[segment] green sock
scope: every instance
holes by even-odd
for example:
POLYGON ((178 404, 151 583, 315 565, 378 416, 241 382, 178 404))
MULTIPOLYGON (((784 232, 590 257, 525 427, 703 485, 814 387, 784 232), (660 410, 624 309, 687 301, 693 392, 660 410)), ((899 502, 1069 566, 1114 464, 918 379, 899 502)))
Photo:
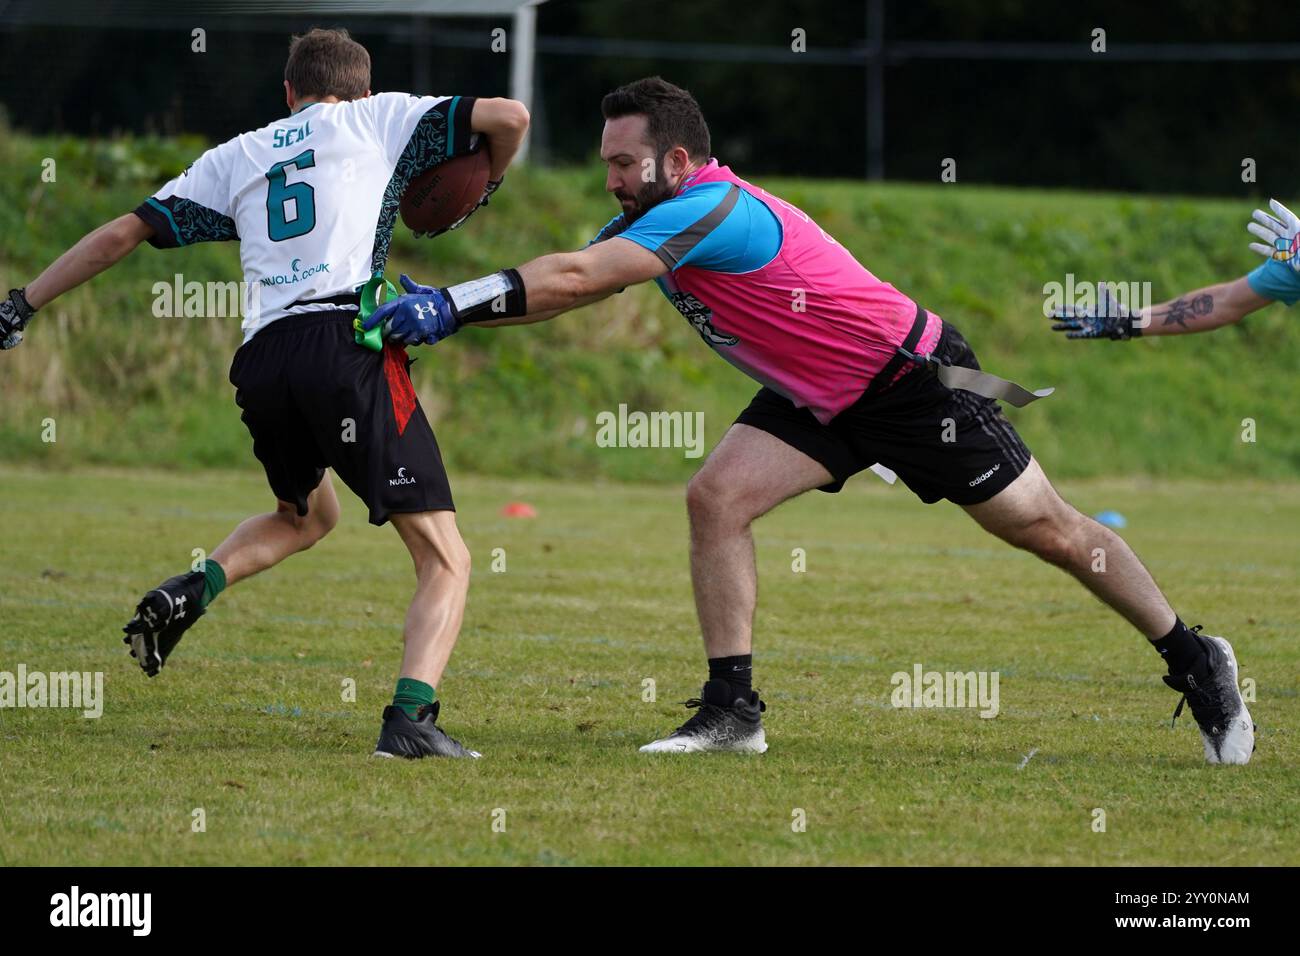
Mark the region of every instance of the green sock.
POLYGON ((415 679, 403 677, 398 680, 393 701, 393 706, 402 708, 411 719, 416 719, 418 709, 422 706, 432 705, 436 697, 436 691, 434 687, 424 682, 415 679))
POLYGON ((205 608, 226 588, 226 576, 224 571, 218 563, 210 558, 204 561, 204 590, 200 605, 205 608))

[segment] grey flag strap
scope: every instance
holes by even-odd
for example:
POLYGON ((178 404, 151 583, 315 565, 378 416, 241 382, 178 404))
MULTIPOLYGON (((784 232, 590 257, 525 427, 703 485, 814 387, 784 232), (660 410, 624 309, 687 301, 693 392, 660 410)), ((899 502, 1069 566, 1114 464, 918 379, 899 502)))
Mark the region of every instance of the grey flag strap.
POLYGON ((913 353, 901 347, 897 350, 915 363, 933 365, 940 382, 949 388, 966 390, 986 398, 1005 401, 1016 407, 1022 407, 1054 393, 1054 388, 1050 387, 1031 391, 1018 384, 979 370, 942 363, 932 355, 913 353))

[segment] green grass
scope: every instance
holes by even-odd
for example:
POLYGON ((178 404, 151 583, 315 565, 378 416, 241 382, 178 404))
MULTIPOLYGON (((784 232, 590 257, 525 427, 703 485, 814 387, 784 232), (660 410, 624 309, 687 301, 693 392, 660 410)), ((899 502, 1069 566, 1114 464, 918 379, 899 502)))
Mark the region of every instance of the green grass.
MULTIPOLYGON (((1295 428, 1294 376, 1300 357, 1294 317, 1277 305, 1213 334, 1122 343, 1067 342, 1050 331, 1042 314, 1045 283, 1078 280, 1150 281, 1156 300, 1243 274, 1259 262, 1246 248, 1251 202, 987 188, 970 184, 875 184, 776 179, 759 182, 804 209, 876 274, 962 328, 988 369, 1033 387, 1057 386, 1053 398, 1011 415, 1032 449, 1064 477, 1135 474, 1175 477, 1300 478, 1300 429, 1295 428), (1258 442, 1239 440, 1246 418, 1255 420, 1258 442)), ((23 346, 0 359, 0 459, 61 468, 90 463, 198 468, 244 465, 248 436, 230 408, 229 360, 240 339, 237 319, 157 319, 150 314, 155 282, 238 279, 237 247, 227 242, 165 252, 143 247, 113 270, 43 309, 23 346), (40 440, 47 417, 57 422, 58 443, 40 440)), ((468 331, 421 354, 412 374, 455 472, 681 482, 695 463, 603 454, 593 443, 595 415, 626 402, 632 409, 704 411, 707 441, 715 442, 755 390, 754 384, 711 353, 659 293, 647 284, 541 327, 468 331)), ((90 228, 133 208, 203 149, 197 141, 34 138, 0 131, 0 289, 26 282, 90 228), (45 158, 57 160, 55 183, 41 180, 45 158)), ((440 284, 464 280, 552 251, 579 248, 618 210, 602 190, 603 172, 591 168, 512 170, 505 188, 464 229, 433 242, 418 242, 398 228, 388 269, 440 284)))
MULTIPOLYGON (((1131 522, 1126 533, 1186 617, 1234 640, 1247 678, 1257 681, 1258 752, 1250 767, 1207 767, 1192 720, 1168 726, 1176 698, 1159 683, 1157 660, 1139 638, 1065 576, 985 536, 953 506, 927 507, 865 475, 837 498, 813 494, 783 507, 756 526, 760 580, 757 681, 769 703, 765 757, 647 758, 634 748, 678 724, 703 675, 686 562, 684 505, 680 486, 457 477, 461 525, 477 560, 464 633, 441 689, 447 728, 486 755, 480 762, 382 762, 369 757, 400 658, 400 627, 413 576, 394 532, 366 526, 362 507, 348 496, 339 528, 315 549, 224 594, 155 681, 142 677, 116 634, 137 596, 270 500, 254 471, 170 473, 68 467, 59 471, 0 467, 0 669, 104 671, 106 704, 97 721, 66 710, 0 710, 0 865, 39 864, 1299 864, 1300 793, 1295 786, 1300 724, 1293 612, 1300 489, 1295 483, 1066 481, 1062 491, 1085 512, 1119 507, 1131 522), (893 710, 889 676, 918 662, 933 670, 999 670, 1002 711, 990 721, 969 710, 893 710), (499 518, 501 505, 522 498, 538 507, 537 520, 499 518), (807 549, 807 573, 791 573, 791 549, 807 549), (191 832, 192 810, 206 810, 206 833, 191 832), (506 573, 492 573, 492 549, 505 549, 506 573), (357 702, 341 701, 343 679, 356 680, 357 702), (1107 832, 1091 832, 1096 807, 1107 811, 1107 832), (794 809, 807 812, 807 832, 791 832, 794 809), (644 679, 657 682, 657 702, 641 701, 644 679), (505 809, 506 832, 492 832, 493 809, 505 809)), ((641 456, 662 466, 673 452, 643 451, 641 456)))

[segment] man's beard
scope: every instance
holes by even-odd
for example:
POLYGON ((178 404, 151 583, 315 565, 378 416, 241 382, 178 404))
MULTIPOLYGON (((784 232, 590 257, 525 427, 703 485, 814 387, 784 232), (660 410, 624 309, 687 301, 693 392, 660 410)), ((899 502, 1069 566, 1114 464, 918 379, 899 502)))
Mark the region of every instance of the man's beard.
MULTIPOLYGON (((664 180, 662 166, 656 163, 655 177, 652 181, 645 183, 633 198, 634 202, 632 206, 623 205, 625 219, 629 225, 634 222, 656 205, 671 197, 674 191, 664 180)), ((615 195, 622 202, 624 197, 615 195)))

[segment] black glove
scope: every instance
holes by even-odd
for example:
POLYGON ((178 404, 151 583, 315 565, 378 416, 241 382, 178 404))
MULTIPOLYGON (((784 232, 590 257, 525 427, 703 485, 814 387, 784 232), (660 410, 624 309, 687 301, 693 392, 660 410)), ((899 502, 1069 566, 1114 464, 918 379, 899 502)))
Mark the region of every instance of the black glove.
POLYGON ((15 347, 22 342, 22 331, 36 310, 27 302, 24 288, 10 290, 7 296, 0 303, 0 350, 7 350, 15 347))
POLYGON ((433 238, 460 227, 479 208, 488 204, 490 196, 501 186, 504 177, 501 179, 488 181, 483 194, 478 203, 466 214, 446 228, 439 230, 425 232, 413 231, 412 235, 416 238, 433 238))
POLYGON ((1068 306, 1055 310, 1049 317, 1057 322, 1051 327, 1055 331, 1065 331, 1068 339, 1100 339, 1123 340, 1141 336, 1141 329, 1134 325, 1135 316, 1117 299, 1108 283, 1098 283, 1096 307, 1089 309, 1078 309, 1068 306))

